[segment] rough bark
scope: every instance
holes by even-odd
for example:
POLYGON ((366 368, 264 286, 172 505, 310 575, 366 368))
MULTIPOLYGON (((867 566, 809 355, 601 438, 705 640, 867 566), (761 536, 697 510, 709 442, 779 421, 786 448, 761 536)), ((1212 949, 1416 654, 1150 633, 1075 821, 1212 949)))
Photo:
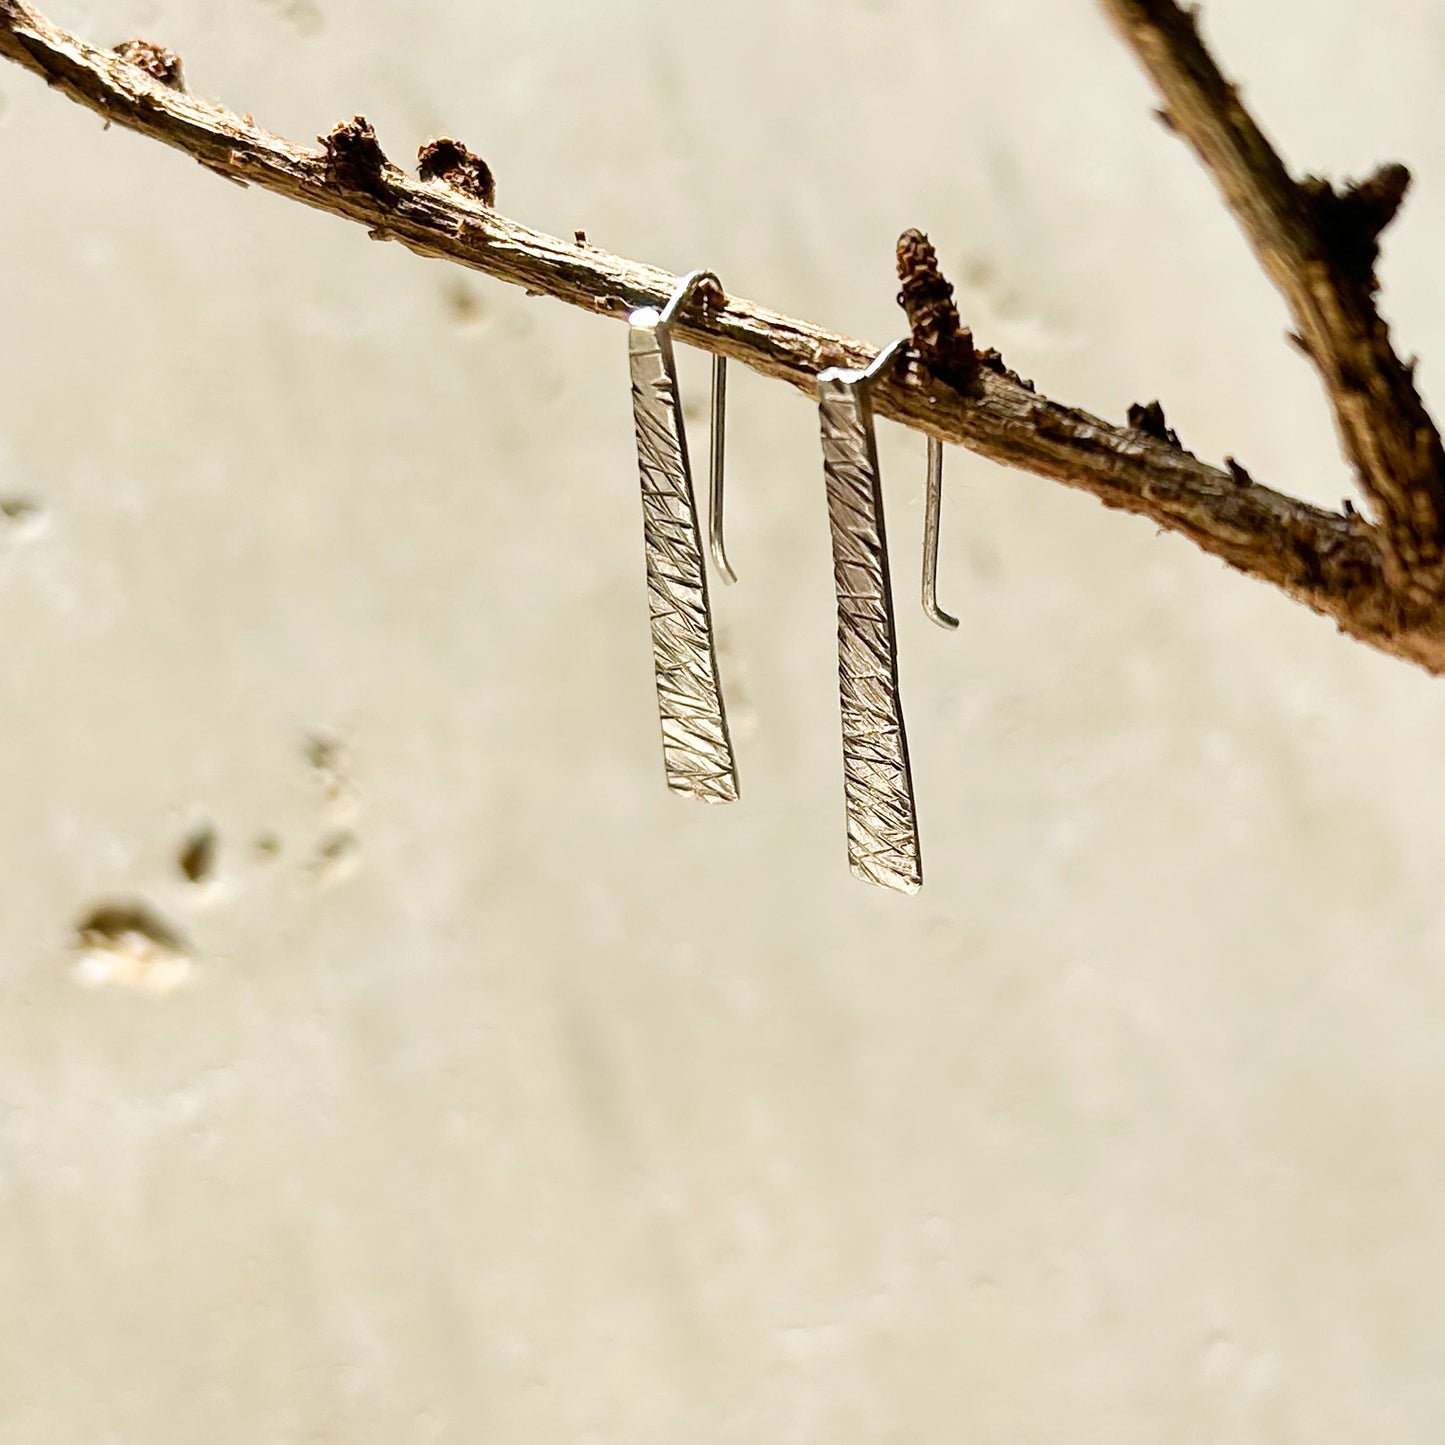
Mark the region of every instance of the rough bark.
POLYGON ((1285 299, 1296 325, 1294 340, 1320 373, 1334 413, 1341 442, 1370 506, 1386 580, 1409 611, 1437 608, 1445 587, 1445 449, 1414 385, 1413 366, 1397 357, 1375 303, 1379 235, 1398 212, 1411 176, 1400 163, 1383 164, 1366 180, 1339 188, 1316 177, 1295 181, 1199 37, 1197 11, 1170 0, 1100 0, 1160 92, 1171 129, 1189 144, 1209 171, 1262 267, 1285 299))
MULTIPOLYGON (((918 364, 878 386, 874 401, 879 414, 1000 462, 1089 492, 1107 506, 1140 515, 1329 617, 1347 634, 1435 673, 1445 672, 1445 608, 1440 602, 1438 439, 1409 383, 1388 367, 1393 354, 1362 282, 1351 288, 1343 250, 1310 235, 1309 187, 1296 187, 1213 69, 1184 13, 1167 0, 1101 0, 1160 79, 1176 123, 1215 171, 1271 274, 1295 303, 1304 345, 1327 374, 1348 450, 1382 519, 1375 527, 1352 512, 1329 513, 1258 484, 1239 466, 1211 467, 1175 444, 1164 424, 1119 427, 1043 396, 984 351, 960 388, 918 364)), ((413 179, 385 157, 370 126, 360 118, 342 123, 316 147, 303 147, 266 132, 247 117, 202 101, 179 86, 180 62, 157 46, 125 47, 127 54, 169 56, 166 66, 139 63, 84 43, 20 0, 0 0, 0 52, 107 120, 169 144, 229 181, 257 186, 364 225, 374 239, 398 242, 418 254, 450 261, 603 316, 623 317, 636 306, 664 306, 677 280, 668 272, 530 229, 493 211, 491 169, 454 140, 422 147, 423 178, 413 179)), ((815 395, 815 374, 827 364, 866 365, 875 348, 730 295, 679 318, 678 337, 815 395)), ((1384 175, 1358 201, 1375 223, 1397 190, 1384 175)), ((939 290, 933 288, 933 334, 957 361, 967 328, 940 331, 939 290)), ((1335 219, 1357 241, 1350 263, 1358 274, 1362 223, 1338 220, 1350 210, 1347 194, 1335 219)))

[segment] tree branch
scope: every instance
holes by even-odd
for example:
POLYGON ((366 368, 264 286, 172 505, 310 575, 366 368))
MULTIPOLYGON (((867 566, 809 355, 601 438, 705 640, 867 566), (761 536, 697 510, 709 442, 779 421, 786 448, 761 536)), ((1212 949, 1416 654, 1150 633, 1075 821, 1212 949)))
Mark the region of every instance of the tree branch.
POLYGON ((1374 303, 1379 235, 1395 215, 1411 178, 1404 165, 1390 164, 1342 192, 1317 177, 1297 183, 1219 70, 1198 34, 1196 12, 1171 0, 1102 0, 1105 9, 1139 58, 1164 100, 1167 120, 1205 164, 1265 270, 1289 306, 1298 333, 1294 339, 1320 372, 1333 409, 1342 445, 1372 506, 1386 579, 1409 610, 1437 606, 1445 589, 1445 449, 1413 383, 1413 365, 1401 363, 1374 303))
MULTIPOLYGON (((1039 395, 1004 368, 994 353, 986 353, 962 390, 918 367, 879 386, 874 401, 880 414, 998 461, 1090 492, 1105 505, 1143 515, 1239 570, 1284 590, 1362 641, 1438 673, 1445 672, 1445 608, 1402 593, 1389 574, 1408 554, 1400 547, 1389 566, 1370 528, 1354 515, 1326 512, 1257 484, 1238 466, 1217 470, 1170 443, 1164 425, 1120 428, 1039 395)), ((171 145, 228 180, 254 185, 365 225, 374 239, 397 241, 418 254, 448 260, 601 315, 623 317, 636 306, 663 306, 676 282, 667 272, 532 230, 490 209, 491 172, 454 141, 423 147, 424 179, 413 180, 385 159, 369 126, 359 119, 338 127, 318 149, 305 149, 260 129, 250 118, 201 102, 181 88, 179 59, 144 66, 88 45, 53 24, 22 0, 0 0, 0 52, 106 119, 171 145)), ((687 343, 731 358, 814 396, 816 372, 829 364, 864 365, 875 353, 862 343, 734 297, 680 317, 676 330, 687 343)), ((1119 13, 1155 9, 1139 0, 1103 0, 1119 13)), ((1322 323, 1312 323, 1305 337, 1312 350, 1324 351, 1322 323)))

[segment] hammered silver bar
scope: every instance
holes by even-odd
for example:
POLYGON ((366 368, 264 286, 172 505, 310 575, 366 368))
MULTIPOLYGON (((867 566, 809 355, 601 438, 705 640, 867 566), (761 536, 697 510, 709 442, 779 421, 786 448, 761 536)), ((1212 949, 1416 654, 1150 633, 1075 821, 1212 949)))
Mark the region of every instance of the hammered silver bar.
POLYGON ((644 518, 644 537, 655 674, 667 785, 673 792, 711 803, 735 802, 739 796, 737 773, 723 703, 713 639, 706 572, 670 338, 658 310, 643 307, 629 317, 629 360, 644 518))
POLYGON ((844 777, 850 869, 858 878, 909 894, 923 884, 918 829, 898 683, 896 639, 879 468, 866 373, 831 367, 817 378, 838 613, 839 667, 844 777))

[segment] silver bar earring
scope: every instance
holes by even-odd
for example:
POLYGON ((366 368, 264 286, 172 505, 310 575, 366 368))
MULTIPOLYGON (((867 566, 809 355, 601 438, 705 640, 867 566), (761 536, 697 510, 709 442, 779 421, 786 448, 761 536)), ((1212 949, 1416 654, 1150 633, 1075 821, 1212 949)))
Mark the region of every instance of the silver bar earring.
MULTIPOLYGON (((701 282, 717 280, 709 271, 695 271, 682 279, 664 309, 640 308, 629 316, 629 359, 644 520, 644 536, 655 673, 667 785, 672 791, 712 803, 735 801, 740 793, 718 674, 705 566, 669 326, 679 311, 693 298, 701 282)), ((711 546, 720 572, 733 581, 723 550, 721 505, 726 363, 719 357, 714 362, 711 455, 711 546)))
MULTIPOLYGON (((817 383, 838 611, 839 671, 849 868, 860 879, 907 893, 916 892, 923 884, 917 818, 898 680, 897 649, 879 465, 869 390, 874 379, 891 368, 908 345, 906 338, 886 347, 865 370, 830 368, 818 374, 817 383)), ((924 610, 932 621, 953 628, 958 622, 938 608, 936 590, 938 527, 942 485, 942 444, 930 439, 923 579, 924 610)))

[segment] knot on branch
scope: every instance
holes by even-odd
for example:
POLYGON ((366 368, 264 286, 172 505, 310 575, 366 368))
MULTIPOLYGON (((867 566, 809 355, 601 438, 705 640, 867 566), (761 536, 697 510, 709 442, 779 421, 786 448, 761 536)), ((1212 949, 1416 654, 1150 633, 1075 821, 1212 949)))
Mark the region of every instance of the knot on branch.
POLYGON ((418 151, 418 172, 423 180, 439 180, 490 208, 495 204, 495 183, 493 173, 484 159, 473 153, 459 141, 448 137, 442 137, 426 142, 418 151))
POLYGON ((178 54, 167 48, 135 37, 114 47, 114 53, 121 59, 143 71, 153 79, 171 88, 184 91, 185 87, 182 70, 182 61, 178 54))
POLYGON ((908 317, 913 346, 923 364, 933 375, 965 395, 977 392, 979 363, 971 331, 963 325, 953 299, 953 287, 941 274, 935 249, 924 233, 910 228, 899 237, 896 254, 901 289, 897 299, 908 317))
POLYGON ((1248 470, 1232 456, 1226 455, 1223 460, 1233 482, 1238 486, 1245 487, 1254 486, 1254 480, 1248 470))
POLYGON ((1127 422, 1130 428, 1163 442, 1189 455, 1193 455, 1182 444, 1176 431, 1168 426, 1162 405, 1157 399, 1147 404, 1133 403, 1128 407, 1127 422))
POLYGON ((1317 234, 1332 263, 1346 280, 1362 289, 1367 296, 1373 296, 1380 286, 1374 271, 1379 255, 1379 237, 1399 211, 1411 181, 1411 173, 1401 162, 1384 163, 1363 181, 1347 183, 1341 192, 1328 180, 1308 175, 1299 186, 1313 214, 1317 234))
POLYGON ((350 121, 339 123, 327 136, 320 138, 324 149, 323 161, 328 182, 342 188, 361 191, 380 199, 390 200, 394 194, 394 188, 386 174, 391 167, 379 145, 374 128, 366 118, 358 115, 350 121))
POLYGON ((1033 381, 1023 377, 1007 365, 999 350, 995 348, 988 348, 977 353, 977 363, 980 368, 1007 379, 1031 393, 1037 392, 1033 381))

